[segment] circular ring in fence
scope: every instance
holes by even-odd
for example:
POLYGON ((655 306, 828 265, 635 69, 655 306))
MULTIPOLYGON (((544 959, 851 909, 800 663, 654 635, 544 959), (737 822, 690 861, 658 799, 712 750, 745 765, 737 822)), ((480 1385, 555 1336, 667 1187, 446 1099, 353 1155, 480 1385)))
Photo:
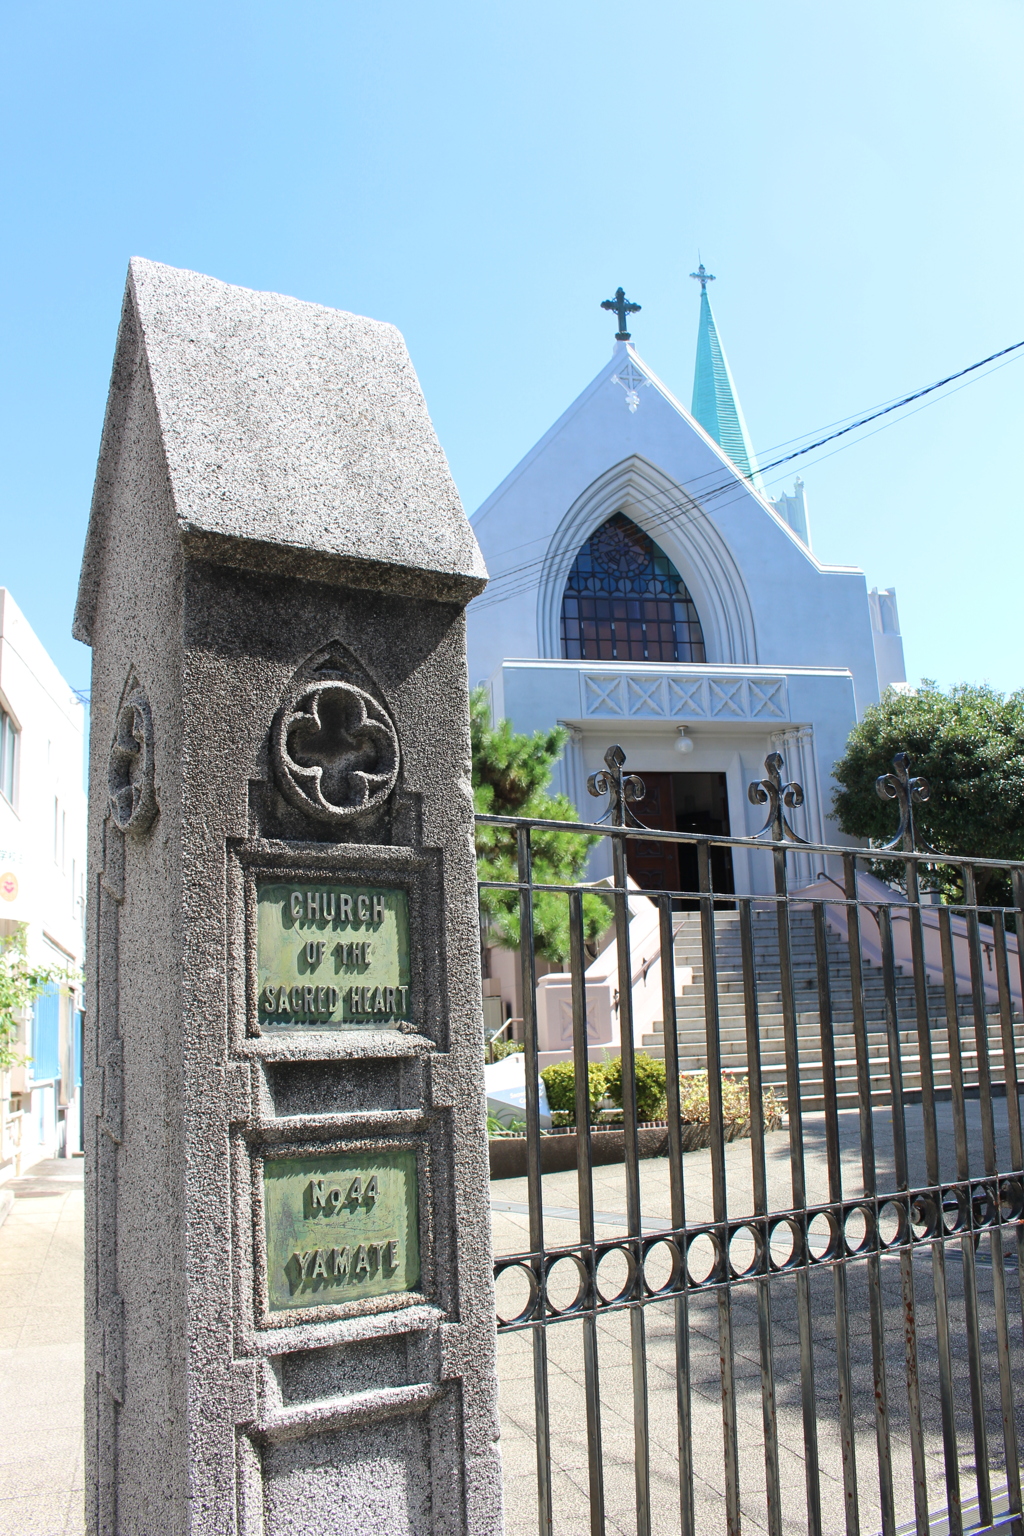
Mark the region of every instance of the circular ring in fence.
POLYGON ((599 1297, 605 1304, 630 1299, 634 1291, 638 1267, 636 1258, 630 1248, 622 1246, 609 1249, 602 1254, 598 1262, 596 1276, 596 1286, 599 1297), (609 1292, 609 1287, 617 1287, 609 1292))
POLYGON ((989 1227, 999 1223, 999 1209, 998 1198, 994 1187, 986 1184, 978 1184, 973 1187, 971 1195, 972 1220, 975 1229, 989 1227))
POLYGON ((680 1288, 680 1281, 684 1268, 682 1255, 677 1244, 669 1239, 659 1238, 645 1247, 643 1258, 643 1276, 645 1287, 650 1295, 671 1294, 680 1288))
POLYGON ((779 1271, 794 1267, 803 1261, 805 1247, 802 1230, 798 1222, 792 1217, 784 1216, 771 1223, 768 1230, 768 1247, 770 1268, 774 1271, 779 1271))
POLYGON ((534 1314, 541 1289, 534 1271, 525 1263, 517 1262, 506 1266, 497 1273, 495 1280, 496 1308, 499 1324, 507 1325, 529 1320, 534 1314))
POLYGON ((897 1202, 889 1200, 885 1202, 879 1209, 877 1217, 877 1230, 880 1247, 886 1249, 899 1246, 907 1240, 907 1216, 905 1208, 897 1202))
POLYGON ((1001 1182, 999 1188, 999 1201, 1001 1220, 1005 1222, 1020 1220, 1024 1214, 1024 1185, 1017 1179, 1008 1179, 1001 1182))
POLYGON ((686 1275, 689 1283, 695 1286, 701 1286, 724 1278, 724 1258, 720 1242, 715 1233, 705 1232, 697 1234, 688 1241, 686 1248, 686 1275))
POLYGON ((910 1209, 910 1225, 913 1236, 917 1241, 939 1236, 941 1224, 940 1204, 934 1196, 919 1193, 912 1201, 910 1209))
POLYGON ((741 1278, 761 1273, 763 1269, 764 1237, 759 1229, 751 1225, 744 1224, 733 1229, 729 1235, 728 1252, 729 1269, 732 1277, 741 1278))
POLYGON ((970 1230, 970 1203, 965 1191, 958 1188, 952 1188, 944 1191, 942 1195, 942 1222, 945 1233, 949 1234, 970 1230))
POLYGON ((572 1312, 578 1309, 586 1297, 589 1281, 588 1269, 581 1257, 575 1254, 560 1255, 549 1262, 544 1279, 544 1293, 548 1311, 559 1315, 572 1312))
POLYGON ((858 1205, 847 1211, 844 1221, 843 1232, 847 1255, 861 1254, 869 1250, 874 1243, 875 1229, 874 1211, 870 1206, 858 1205))
POLYGON ((833 1212, 819 1211, 810 1219, 807 1229, 807 1250, 809 1259, 817 1263, 832 1261, 843 1252, 843 1233, 841 1224, 833 1212))

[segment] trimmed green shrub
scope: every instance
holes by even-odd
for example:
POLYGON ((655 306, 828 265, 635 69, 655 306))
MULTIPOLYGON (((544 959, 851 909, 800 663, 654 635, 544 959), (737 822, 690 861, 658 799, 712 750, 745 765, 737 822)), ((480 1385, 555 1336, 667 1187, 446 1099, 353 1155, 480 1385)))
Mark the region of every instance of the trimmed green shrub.
POLYGON ((524 1052, 524 1045, 520 1042, 502 1039, 490 1041, 488 1046, 491 1062, 497 1062, 504 1059, 510 1055, 524 1052))
MULTIPOLYGON (((706 1124, 710 1122, 709 1078, 706 1071, 692 1074, 682 1074, 680 1078, 680 1114, 682 1122, 690 1124, 706 1124)), ((737 1078, 731 1074, 722 1072, 722 1088, 723 1117, 725 1124, 750 1121, 749 1085, 746 1078, 737 1078)), ((773 1089, 769 1086, 762 1094, 763 1111, 766 1129, 775 1129, 781 1122, 781 1108, 773 1089)))
MULTIPOLYGON (((575 1115, 575 1068, 573 1062, 567 1061, 550 1065, 540 1073, 547 1095, 549 1106, 553 1113, 575 1115)), ((606 1090, 606 1069, 598 1063, 588 1063, 590 1113, 592 1118, 606 1090)))
MULTIPOLYGON (((637 1116, 639 1122, 651 1122, 665 1117, 667 1107, 666 1100, 666 1071, 664 1063, 641 1052, 634 1057, 637 1116)), ((618 1057, 606 1065, 605 1072, 608 1095, 617 1106, 622 1107, 623 1099, 622 1058, 618 1057)))

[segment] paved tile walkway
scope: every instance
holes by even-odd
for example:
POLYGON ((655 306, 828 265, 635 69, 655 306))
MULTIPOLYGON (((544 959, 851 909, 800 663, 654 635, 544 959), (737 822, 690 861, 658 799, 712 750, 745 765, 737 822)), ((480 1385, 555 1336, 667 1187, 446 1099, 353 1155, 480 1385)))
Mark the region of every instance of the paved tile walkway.
POLYGON ((82 1163, 74 1159, 43 1162, 9 1186, 16 1196, 0 1235, 0 1536, 56 1536, 84 1532, 83 1423, 83 1200, 82 1163))
MULTIPOLYGON (((57 1161, 39 1165, 14 1185, 15 1204, 0 1232, 0 1536, 46 1536, 83 1532, 82 1190, 81 1163, 57 1161)), ((548 1330, 549 1379, 552 1405, 555 1526, 559 1536, 589 1536, 581 1325, 568 1321, 548 1330)), ((627 1314, 607 1313, 600 1319, 601 1405, 610 1534, 636 1531, 633 1477, 633 1391, 627 1314)), ((710 1295, 692 1296, 690 1336, 694 1392, 695 1489, 700 1536, 724 1530, 717 1304, 710 1295)), ((531 1536, 537 1530, 532 1348, 526 1332, 502 1336, 499 1353, 508 1536, 531 1536)), ((653 1528, 657 1536, 679 1529, 673 1305, 660 1303, 645 1309, 651 1418, 653 1528)), ((804 1466, 792 1282, 781 1276, 772 1284, 784 1532, 796 1536, 807 1529, 803 1503, 804 1466)), ((759 1357, 753 1293, 745 1286, 734 1303, 738 1430, 744 1531, 765 1530, 759 1357)), ((844 1526, 835 1394, 834 1315, 830 1272, 817 1271, 812 1300, 819 1395, 817 1405, 826 1531, 838 1534, 844 1526)), ((851 1270, 851 1343, 854 1356, 862 1530, 878 1530, 866 1300, 859 1277, 851 1270)), ((887 1260, 883 1277, 898 1519, 910 1512, 898 1265, 887 1260)), ((929 1482, 937 1505, 942 1502, 930 1265, 924 1255, 917 1281, 929 1482)), ((965 1507, 974 1492, 968 1398, 963 1386, 962 1267, 954 1250, 949 1265, 958 1380, 956 1398, 965 1507)), ((510 1253, 526 1248, 525 1180, 506 1180, 491 1185, 496 1252, 510 1253)), ((572 1243, 578 1238, 576 1175, 568 1172, 544 1177, 549 1244, 572 1243)), ((595 1194, 601 1237, 622 1231, 623 1169, 595 1169, 595 1194)), ((644 1225, 668 1221, 668 1162, 658 1158, 642 1165, 644 1225)), ((710 1180, 706 1154, 686 1155, 689 1219, 710 1216, 710 1180)), ((727 1148, 730 1208, 738 1214, 749 1206, 749 1142, 727 1148)), ((787 1205, 788 1135, 769 1137, 769 1178, 774 1202, 787 1205)), ((805 1128, 811 1198, 824 1194, 820 1119, 809 1117, 805 1128)), ((991 1268, 980 1253, 979 1278, 984 1313, 983 1342, 990 1391, 994 1381, 991 1328, 991 1268)), ((848 1193, 854 1194, 859 1174, 854 1117, 843 1128, 843 1159, 848 1193)), ((997 1398, 990 1397, 989 1453, 997 1468, 1000 1431, 997 1398)), ((952 1175, 948 1109, 940 1112, 945 1176, 952 1175)), ((876 1118, 880 1164, 888 1163, 888 1116, 876 1118)), ((920 1178, 920 1136, 911 1116, 912 1179, 920 1178)), ((1011 1329, 1016 1363, 1023 1359, 1019 1314, 1011 1329)), ((970 1106, 972 1152, 977 1152, 978 1116, 970 1106)), ((1001 1144, 1005 1137, 1005 1111, 996 1105, 1001 1144)))

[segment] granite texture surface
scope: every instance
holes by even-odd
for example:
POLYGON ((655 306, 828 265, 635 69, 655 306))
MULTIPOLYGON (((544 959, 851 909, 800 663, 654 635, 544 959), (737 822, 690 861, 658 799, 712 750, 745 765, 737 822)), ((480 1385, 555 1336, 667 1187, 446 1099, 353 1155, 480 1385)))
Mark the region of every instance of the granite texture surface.
MULTIPOLYGON (((93 645, 87 1061, 87 1515, 90 1531, 108 1536, 269 1536, 273 1533, 500 1533, 501 1519, 477 921, 463 604, 485 578, 399 335, 386 326, 142 262, 131 265, 81 585, 76 632, 93 645), (259 1170, 264 1158, 385 1144, 416 1150, 422 1275, 418 1291, 267 1314, 259 1170), (319 881, 386 883, 407 891, 414 925, 411 1022, 391 1028, 261 1033, 252 981, 253 882, 283 867, 319 881), (272 727, 280 709, 324 677, 370 694, 393 724, 401 754, 387 802, 337 824, 306 817, 275 780, 272 727), (123 807, 156 805, 155 817, 110 814, 110 781, 123 807)), ((373 748, 334 719, 308 749, 330 783, 373 748)))
POLYGON ((186 548, 228 563, 466 601, 483 587, 487 573, 439 445, 402 335, 391 325, 272 293, 257 292, 139 258, 132 258, 75 620, 75 634, 87 641, 94 617, 108 525, 106 510, 118 478, 124 427, 137 366, 143 368, 151 391, 175 519, 186 548))

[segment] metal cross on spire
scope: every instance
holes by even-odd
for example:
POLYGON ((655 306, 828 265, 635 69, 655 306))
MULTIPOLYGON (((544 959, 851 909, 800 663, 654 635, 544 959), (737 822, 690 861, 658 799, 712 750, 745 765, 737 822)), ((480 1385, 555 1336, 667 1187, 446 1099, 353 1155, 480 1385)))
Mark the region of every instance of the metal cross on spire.
POLYGON ((614 299, 601 302, 601 308, 607 311, 614 311, 618 319, 619 328, 615 339, 619 341, 630 341, 630 332, 626 330, 626 319, 629 314, 641 311, 641 305, 627 301, 623 288, 620 286, 616 291, 614 299))
POLYGON ((715 276, 706 272, 704 265, 701 261, 697 271, 690 274, 691 278, 699 281, 702 289, 702 293, 706 291, 707 283, 716 280, 715 276))

